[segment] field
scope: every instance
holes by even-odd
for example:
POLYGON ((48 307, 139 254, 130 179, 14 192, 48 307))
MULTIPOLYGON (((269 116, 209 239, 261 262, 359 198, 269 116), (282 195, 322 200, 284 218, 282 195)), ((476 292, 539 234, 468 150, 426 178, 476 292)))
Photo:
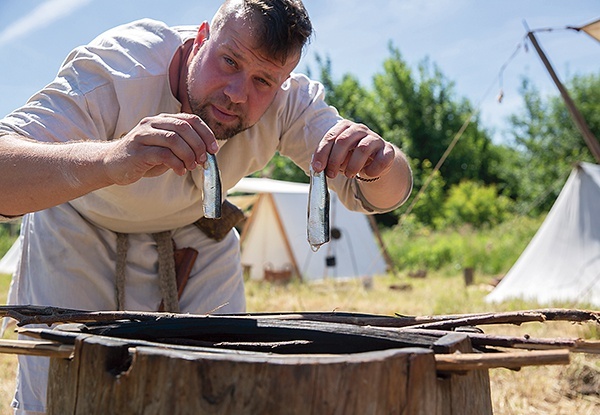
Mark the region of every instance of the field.
MULTIPOLYGON (((249 312, 272 311, 343 311, 390 315, 397 313, 408 315, 423 315, 535 309, 538 305, 516 302, 491 307, 482 300, 490 288, 491 276, 475 275, 475 284, 466 287, 461 274, 435 273, 424 278, 412 279, 406 275, 384 276, 368 280, 336 281, 329 280, 310 284, 293 282, 285 286, 249 281, 246 286, 249 312)), ((600 413, 600 362, 597 355, 573 354, 570 366, 525 367, 518 371, 503 369, 494 369, 490 371, 493 406, 495 415, 517 415, 538 414, 559 415, 591 415, 600 413)), ((486 333, 513 335, 529 335, 533 337, 575 337, 599 339, 600 327, 589 324, 573 324, 550 322, 544 324, 530 323, 520 326, 483 326, 486 333)), ((12 355, 0 355, 0 414, 10 414, 10 405, 14 384, 16 357, 12 355)), ((0 292, 5 293, 9 282, 8 276, 0 276, 0 292)), ((7 337, 15 337, 10 332, 7 337)))

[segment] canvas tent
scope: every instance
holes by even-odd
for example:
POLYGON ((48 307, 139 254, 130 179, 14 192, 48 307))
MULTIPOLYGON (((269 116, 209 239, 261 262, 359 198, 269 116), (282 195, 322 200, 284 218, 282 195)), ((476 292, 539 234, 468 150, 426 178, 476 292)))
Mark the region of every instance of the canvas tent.
POLYGON ((573 304, 589 304, 600 308, 600 165, 581 162, 574 168, 551 210, 536 234, 517 261, 498 285, 485 299, 489 302, 497 302, 512 298, 520 298, 537 301, 541 304, 548 304, 557 302, 573 304))
POLYGON ((16 271, 21 252, 21 239, 17 237, 17 239, 11 247, 6 253, 0 260, 0 274, 12 274, 16 271))
POLYGON ((260 178, 243 178, 229 193, 239 192, 258 196, 243 230, 241 239, 242 263, 252 279, 263 279, 266 270, 290 270, 304 280, 317 280, 328 278, 370 277, 385 273, 388 268, 375 232, 366 215, 348 210, 344 207, 335 194, 331 192, 330 226, 332 233, 332 240, 320 248, 317 252, 313 252, 308 244, 306 235, 308 184, 294 183, 260 178))

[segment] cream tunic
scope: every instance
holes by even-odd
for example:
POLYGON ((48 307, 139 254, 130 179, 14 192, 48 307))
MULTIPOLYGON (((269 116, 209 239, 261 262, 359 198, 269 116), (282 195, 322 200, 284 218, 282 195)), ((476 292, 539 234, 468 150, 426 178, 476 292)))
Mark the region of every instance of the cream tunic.
MULTIPOLYGON (((130 244, 127 259, 125 308, 129 310, 156 310, 161 300, 158 284, 156 244, 148 233, 171 230, 177 246, 197 248, 199 256, 180 302, 181 312, 199 313, 244 311, 245 303, 237 235, 234 231, 220 243, 210 240, 191 223, 202 217, 202 168, 181 177, 170 171, 158 177, 146 178, 127 186, 110 186, 53 208, 25 215, 21 233, 23 248, 20 266, 11 285, 10 303, 46 305, 91 310, 110 310, 116 308, 115 283, 116 232, 130 233, 130 244)), ((196 34, 195 27, 170 28, 160 22, 145 19, 107 31, 86 46, 75 49, 66 59, 54 81, 36 95, 24 106, 0 120, 0 132, 16 132, 40 141, 59 142, 78 140, 117 140, 132 129, 142 118, 163 113, 179 113, 182 106, 172 94, 168 74, 169 65, 177 49, 183 42, 196 34)), ((335 110, 324 103, 324 87, 302 75, 292 74, 279 91, 272 105, 256 125, 219 145, 218 159, 224 191, 231 188, 243 177, 264 167, 278 150, 306 171, 312 154, 326 131, 341 119, 335 110)), ((47 361, 42 358, 20 359, 20 379, 14 406, 29 411, 44 411, 46 379, 47 361)), ((355 181, 340 175, 329 183, 345 205, 353 210, 379 211, 362 199, 355 181)))

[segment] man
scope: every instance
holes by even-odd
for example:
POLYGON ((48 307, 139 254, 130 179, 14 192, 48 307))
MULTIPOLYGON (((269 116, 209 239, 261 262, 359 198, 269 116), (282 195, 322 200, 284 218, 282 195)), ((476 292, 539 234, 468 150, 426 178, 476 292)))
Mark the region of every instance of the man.
MULTIPOLYGON (((0 213, 5 221, 23 216, 21 236, 24 249, 10 294, 10 303, 47 305, 90 310, 122 309, 156 311, 165 299, 160 252, 173 253, 173 246, 193 248, 198 254, 180 299, 166 308, 187 313, 244 312, 245 301, 237 235, 232 229, 219 241, 204 234, 195 224, 202 216, 202 167, 209 153, 217 154, 224 190, 231 188, 243 177, 264 167, 277 150, 308 172, 310 161, 316 171, 326 170, 330 185, 348 208, 368 212, 384 212, 395 208, 407 199, 413 182, 410 169, 401 151, 364 126, 343 119, 323 101, 323 86, 292 72, 313 29, 301 0, 226 0, 209 25, 206 21, 197 28, 171 28, 153 20, 142 20, 110 30, 69 55, 54 81, 26 104, 0 121, 0 187, 5 195, 0 202, 0 213)), ((32 357, 20 359, 19 381, 13 405, 19 413, 44 412, 47 360, 32 357)))

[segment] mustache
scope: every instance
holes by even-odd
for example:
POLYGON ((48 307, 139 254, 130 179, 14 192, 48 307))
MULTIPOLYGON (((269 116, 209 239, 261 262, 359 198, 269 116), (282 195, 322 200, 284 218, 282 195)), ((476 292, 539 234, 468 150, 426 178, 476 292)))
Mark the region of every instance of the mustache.
POLYGON ((229 112, 238 116, 240 116, 243 112, 242 108, 240 104, 233 103, 226 95, 223 95, 217 99, 213 100, 212 104, 229 112))

